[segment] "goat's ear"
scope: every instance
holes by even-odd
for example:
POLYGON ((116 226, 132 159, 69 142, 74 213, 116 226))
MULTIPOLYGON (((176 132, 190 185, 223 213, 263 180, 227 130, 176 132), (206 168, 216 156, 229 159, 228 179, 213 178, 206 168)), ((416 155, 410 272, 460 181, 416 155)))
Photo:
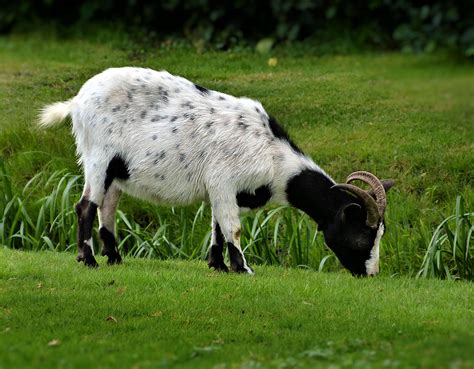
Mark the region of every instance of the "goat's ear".
MULTIPOLYGON (((381 182, 384 188, 385 192, 387 192, 394 186, 395 182, 394 180, 390 179, 382 179, 381 182)), ((375 200, 375 192, 374 194, 373 190, 369 190, 368 192, 370 196, 372 196, 375 200)))
POLYGON ((394 186, 395 182, 394 180, 390 179, 383 179, 381 181, 385 190, 385 192, 387 192, 394 186))
POLYGON ((360 205, 356 203, 351 203, 349 204, 344 206, 340 209, 338 213, 341 221, 344 223, 351 223, 357 221, 357 219, 361 220, 365 220, 364 215, 362 209, 360 205))

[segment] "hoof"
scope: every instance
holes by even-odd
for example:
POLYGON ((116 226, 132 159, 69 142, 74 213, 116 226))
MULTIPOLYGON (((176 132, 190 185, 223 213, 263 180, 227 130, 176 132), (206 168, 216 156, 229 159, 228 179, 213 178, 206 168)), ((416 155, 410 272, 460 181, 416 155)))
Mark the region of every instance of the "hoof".
POLYGON ((249 267, 250 266, 245 267, 241 265, 232 265, 232 270, 236 273, 241 274, 245 274, 254 275, 254 273, 253 269, 249 267))
POLYGON ((213 261, 209 261, 208 263, 208 267, 210 268, 214 268, 216 271, 221 272, 228 273, 229 271, 228 267, 227 266, 223 261, 219 262, 213 261))
POLYGON ((91 268, 96 268, 99 266, 97 262, 94 257, 95 256, 89 255, 86 256, 82 255, 78 255, 75 259, 79 262, 83 262, 84 264, 85 265, 91 268))
POLYGON ((109 265, 113 265, 120 264, 122 263, 122 259, 119 253, 117 252, 113 252, 115 253, 106 254, 106 255, 108 258, 107 264, 109 265))

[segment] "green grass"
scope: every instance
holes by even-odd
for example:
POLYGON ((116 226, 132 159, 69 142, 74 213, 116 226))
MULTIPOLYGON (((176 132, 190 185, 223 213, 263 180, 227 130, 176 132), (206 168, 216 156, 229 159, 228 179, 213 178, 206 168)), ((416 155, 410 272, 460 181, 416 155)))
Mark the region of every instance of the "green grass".
MULTIPOLYGON (((41 132, 34 128, 37 110, 45 104, 73 97, 86 80, 107 67, 133 65, 162 69, 184 76, 204 86, 237 95, 244 95, 260 100, 269 112, 288 128, 295 141, 337 180, 342 181, 353 170, 369 170, 382 177, 396 179, 396 187, 391 191, 386 217, 387 229, 381 252, 381 269, 385 275, 416 275, 420 269, 434 231, 441 222, 455 212, 457 195, 463 196, 465 212, 472 212, 474 173, 472 164, 474 160, 474 80, 473 65, 443 54, 425 55, 407 55, 395 53, 324 56, 311 55, 304 47, 275 50, 278 66, 269 68, 266 57, 249 51, 211 52, 200 54, 186 47, 163 45, 144 48, 131 44, 123 34, 98 36, 94 39, 61 39, 33 35, 0 37, 0 154, 14 201, 2 221, 3 244, 34 249, 74 249, 72 203, 79 198, 81 179, 76 177, 80 172, 75 160, 73 139, 68 125, 41 132), (67 186, 68 180, 74 180, 76 184, 68 188, 57 186, 67 186)), ((125 197, 120 208, 125 216, 118 219, 123 249, 142 256, 161 257, 204 258, 210 222, 209 207, 163 208, 125 197), (131 241, 130 228, 140 237, 131 241)), ((317 269, 323 264, 324 269, 337 270, 337 264, 324 249, 321 237, 309 220, 290 210, 281 209, 265 227, 261 226, 274 209, 268 208, 256 216, 250 215, 244 220, 244 242, 253 263, 300 265, 317 269)), ((0 208, 3 217, 6 207, 5 202, 0 208)), ((466 237, 472 238, 472 233, 465 232, 466 237)))
POLYGON ((474 347, 473 318, 474 297, 471 283, 386 277, 358 279, 339 273, 324 273, 264 266, 256 267, 256 275, 252 277, 233 274, 226 275, 208 271, 206 263, 191 261, 163 261, 126 258, 124 265, 90 270, 76 263, 72 253, 22 252, 0 247, 0 368, 88 368, 318 368, 472 368, 474 347))

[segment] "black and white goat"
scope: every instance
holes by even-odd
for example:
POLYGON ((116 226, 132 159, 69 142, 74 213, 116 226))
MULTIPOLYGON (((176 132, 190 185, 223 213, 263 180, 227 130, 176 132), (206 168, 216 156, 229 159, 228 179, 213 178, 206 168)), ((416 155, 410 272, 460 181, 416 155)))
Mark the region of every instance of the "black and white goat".
POLYGON ((286 133, 258 102, 247 98, 238 98, 201 87, 183 78, 147 69, 127 67, 109 69, 88 80, 73 99, 47 106, 41 111, 40 126, 49 126, 61 122, 71 115, 78 156, 85 175, 85 185, 81 199, 76 206, 78 221, 78 260, 92 267, 97 266, 92 246, 92 228, 97 210, 99 217, 99 232, 103 245, 102 255, 108 255, 108 264, 121 263, 114 234, 115 214, 121 191, 154 202, 180 205, 206 199, 212 207, 212 241, 207 265, 221 271, 228 271, 223 255, 224 245, 228 248, 231 267, 234 272, 253 273, 245 258, 240 245, 240 209, 261 207, 269 201, 291 205, 302 210, 315 220, 324 234, 327 245, 333 250, 343 265, 355 275, 373 275, 378 272, 379 244, 384 231, 383 215, 386 204, 386 190, 392 186, 392 181, 381 182, 372 174, 365 172, 352 173, 347 182, 358 179, 367 182, 373 189, 370 193, 350 184, 337 184, 290 140, 286 133))

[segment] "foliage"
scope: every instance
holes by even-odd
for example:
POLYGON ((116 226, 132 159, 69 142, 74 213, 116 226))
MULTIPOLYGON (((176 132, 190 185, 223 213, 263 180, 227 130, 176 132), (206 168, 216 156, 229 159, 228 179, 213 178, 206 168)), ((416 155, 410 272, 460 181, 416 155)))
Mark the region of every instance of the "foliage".
POLYGON ((454 279, 461 279, 474 280, 474 247, 473 240, 474 226, 471 221, 474 217, 474 212, 465 212, 464 207, 464 203, 462 197, 458 196, 456 203, 455 214, 448 217, 442 221, 433 233, 424 258, 422 267, 418 275, 424 277, 436 277, 454 279))
POLYGON ((398 47, 408 51, 432 51, 440 46, 460 50, 467 56, 474 56, 474 9, 468 0, 451 1, 442 0, 426 3, 417 1, 395 0, 352 1, 346 0, 327 1, 315 0, 271 0, 261 1, 241 0, 230 2, 223 2, 211 0, 172 0, 160 1, 142 0, 100 1, 90 0, 75 2, 60 0, 21 0, 7 3, 0 14, 0 31, 9 31, 16 25, 26 25, 39 20, 48 22, 52 20, 66 28, 72 24, 88 27, 91 23, 108 21, 112 19, 126 28, 137 27, 153 37, 171 33, 184 35, 198 43, 211 43, 218 48, 227 48, 239 43, 244 39, 257 40, 264 37, 272 37, 278 40, 294 41, 317 35, 319 42, 348 36, 355 44, 382 47, 398 47))

